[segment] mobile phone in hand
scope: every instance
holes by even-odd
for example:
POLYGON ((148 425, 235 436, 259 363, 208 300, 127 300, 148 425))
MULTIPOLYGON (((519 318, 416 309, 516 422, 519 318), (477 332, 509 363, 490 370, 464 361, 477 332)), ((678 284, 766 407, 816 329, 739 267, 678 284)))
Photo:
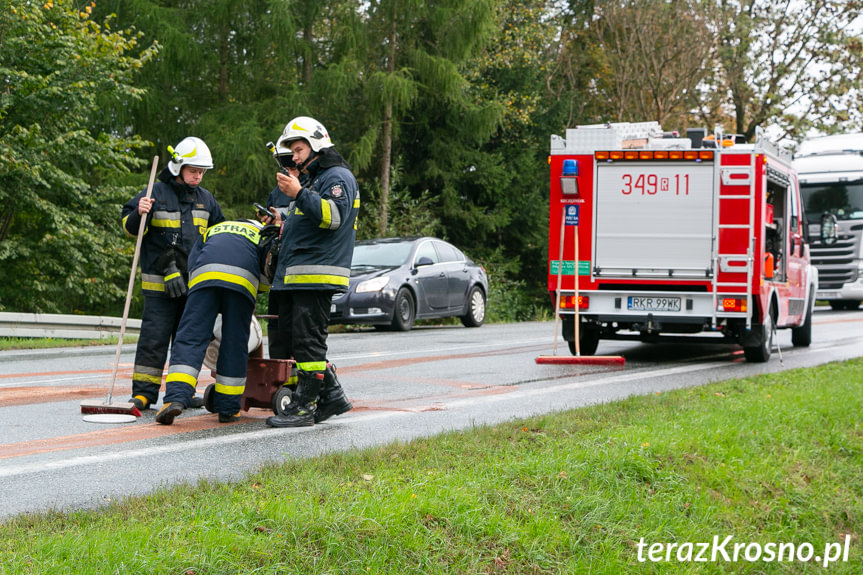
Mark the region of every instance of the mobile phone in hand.
POLYGON ((257 210, 260 216, 266 216, 274 219, 278 218, 276 214, 272 212, 267 208, 258 203, 253 204, 257 210))

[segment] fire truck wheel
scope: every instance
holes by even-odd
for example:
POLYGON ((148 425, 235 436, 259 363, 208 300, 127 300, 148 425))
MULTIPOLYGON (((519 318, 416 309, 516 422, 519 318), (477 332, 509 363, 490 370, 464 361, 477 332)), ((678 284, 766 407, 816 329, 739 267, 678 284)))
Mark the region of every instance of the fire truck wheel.
POLYGON ((791 329, 792 335, 792 344, 796 347, 807 347, 811 344, 812 328, 812 317, 814 301, 810 295, 810 301, 804 319, 804 323, 797 327, 791 329))
POLYGON ((469 293, 467 303, 467 313, 461 317, 462 324, 466 327, 479 327, 484 323, 486 304, 485 297, 482 290, 478 287, 474 286, 469 293))
POLYGON ((391 326, 395 331, 409 331, 412 327, 415 316, 415 309, 413 296, 409 290, 405 288, 401 288, 396 295, 395 306, 393 318, 391 326))
MULTIPOLYGON (((579 332, 579 351, 581 355, 591 356, 595 354, 598 347, 598 344, 600 339, 598 330, 581 325, 579 332)), ((575 342, 572 340, 567 341, 570 352, 574 357, 576 354, 575 342)))
POLYGON ((215 385, 210 383, 205 389, 203 396, 204 403, 204 407, 211 413, 215 413, 214 401, 215 385))
POLYGON ((771 305, 771 311, 766 315, 762 324, 752 324, 753 331, 758 331, 760 328, 760 333, 758 337, 759 344, 751 346, 744 346, 744 355, 748 362, 763 363, 768 361, 772 352, 775 332, 773 325, 773 314, 771 305))

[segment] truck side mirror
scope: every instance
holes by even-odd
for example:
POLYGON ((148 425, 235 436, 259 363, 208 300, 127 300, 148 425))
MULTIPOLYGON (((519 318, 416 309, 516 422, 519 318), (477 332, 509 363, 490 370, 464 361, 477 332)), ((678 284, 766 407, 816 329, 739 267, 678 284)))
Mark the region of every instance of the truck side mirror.
POLYGON ((836 243, 838 236, 838 222, 835 214, 825 213, 821 216, 820 227, 820 236, 823 243, 828 246, 836 243))

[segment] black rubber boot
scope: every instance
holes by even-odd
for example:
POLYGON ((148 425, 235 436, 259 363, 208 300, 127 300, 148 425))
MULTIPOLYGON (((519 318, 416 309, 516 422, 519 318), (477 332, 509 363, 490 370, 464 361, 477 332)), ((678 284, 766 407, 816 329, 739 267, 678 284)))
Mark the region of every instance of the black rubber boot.
POLYGON ((288 407, 286 413, 269 417, 266 421, 266 425, 273 427, 301 427, 314 425, 315 401, 320 393, 324 376, 322 372, 309 373, 300 371, 296 391, 293 396, 291 403, 288 407))
POLYGON ((176 417, 182 413, 184 409, 184 405, 179 402, 171 402, 164 405, 158 412, 155 418, 157 423, 165 425, 171 425, 176 417))
POLYGON ((352 409, 352 405, 346 396, 337 376, 334 364, 329 364, 324 374, 323 385, 314 415, 314 422, 318 423, 322 422, 331 417, 345 413, 352 409))

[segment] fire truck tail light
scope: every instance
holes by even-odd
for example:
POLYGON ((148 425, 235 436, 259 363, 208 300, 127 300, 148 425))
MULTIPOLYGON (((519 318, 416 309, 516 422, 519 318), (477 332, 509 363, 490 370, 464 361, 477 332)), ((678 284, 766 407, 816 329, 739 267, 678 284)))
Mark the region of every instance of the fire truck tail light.
MULTIPOLYGON (((560 295, 560 310, 569 309, 574 309, 575 305, 575 296, 571 296, 560 295)), ((581 295, 578 298, 579 310, 585 310, 589 309, 589 305, 590 297, 581 295)))
POLYGON ((721 298, 718 305, 717 311, 732 312, 746 312, 748 311, 746 298, 721 298))

